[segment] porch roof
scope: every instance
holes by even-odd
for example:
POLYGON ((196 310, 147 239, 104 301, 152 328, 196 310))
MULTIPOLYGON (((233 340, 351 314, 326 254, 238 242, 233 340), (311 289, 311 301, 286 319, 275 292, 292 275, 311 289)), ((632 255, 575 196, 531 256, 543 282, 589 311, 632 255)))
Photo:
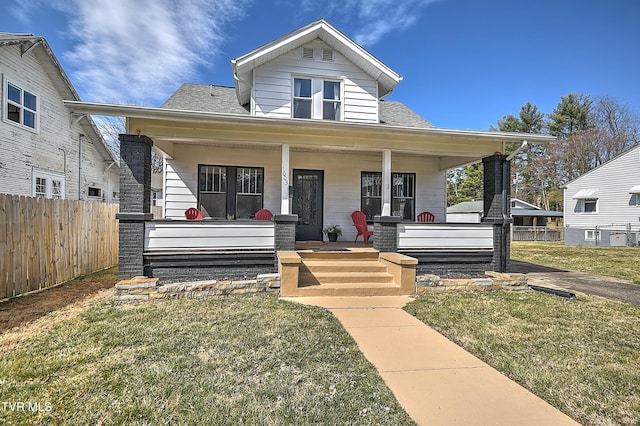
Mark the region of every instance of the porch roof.
POLYGON ((223 143, 235 145, 252 144, 279 146, 286 143, 292 148, 342 150, 380 151, 388 149, 398 152, 439 157, 442 170, 478 161, 483 157, 504 152, 504 143, 512 142, 548 143, 556 138, 546 135, 431 128, 404 127, 385 124, 371 124, 286 118, 268 118, 234 114, 127 105, 71 101, 64 101, 64 105, 75 114, 89 114, 127 117, 127 133, 146 135, 153 139, 156 146, 169 156, 173 155, 174 144, 182 143, 212 145, 223 143))

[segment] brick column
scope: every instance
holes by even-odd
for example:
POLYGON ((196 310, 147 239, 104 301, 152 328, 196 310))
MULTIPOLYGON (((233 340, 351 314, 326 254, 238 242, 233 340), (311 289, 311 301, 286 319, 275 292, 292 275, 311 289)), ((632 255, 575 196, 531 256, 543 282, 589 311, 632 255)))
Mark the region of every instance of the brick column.
POLYGON ((483 158, 484 174, 484 216, 482 221, 486 223, 492 223, 494 231, 494 254, 492 262, 494 271, 501 272, 507 272, 510 262, 510 226, 511 222, 510 211, 510 164, 505 155, 497 154, 490 157, 483 158))
POLYGON ((374 216, 374 235, 373 248, 381 252, 397 252, 398 247, 397 228, 398 223, 400 223, 401 218, 397 216, 374 216))
POLYGON ((143 257, 144 245, 144 222, 153 218, 150 212, 151 194, 151 149, 153 142, 149 137, 127 134, 119 134, 120 144, 120 210, 116 217, 119 221, 119 279, 127 279, 144 275, 143 257))
POLYGON ((298 215, 274 215, 275 229, 275 250, 278 251, 282 250, 287 251, 295 251, 295 237, 296 225, 298 221, 298 215))

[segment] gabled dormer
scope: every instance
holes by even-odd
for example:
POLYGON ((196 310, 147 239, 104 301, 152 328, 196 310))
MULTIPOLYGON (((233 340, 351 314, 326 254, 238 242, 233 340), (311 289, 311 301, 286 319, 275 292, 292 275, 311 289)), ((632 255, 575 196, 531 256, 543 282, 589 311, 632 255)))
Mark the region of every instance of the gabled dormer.
POLYGON ((231 61, 237 98, 241 105, 250 104, 251 115, 268 117, 380 123, 379 100, 390 93, 402 78, 396 73, 356 43, 347 37, 324 20, 320 19, 231 61))

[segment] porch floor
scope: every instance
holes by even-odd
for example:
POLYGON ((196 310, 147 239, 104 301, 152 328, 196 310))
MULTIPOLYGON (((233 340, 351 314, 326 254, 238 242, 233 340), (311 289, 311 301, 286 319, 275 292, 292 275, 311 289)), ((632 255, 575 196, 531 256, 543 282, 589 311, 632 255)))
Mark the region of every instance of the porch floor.
POLYGON ((312 241, 296 241, 296 246, 295 244, 296 251, 363 251, 378 252, 373 248, 372 244, 365 244, 361 241, 355 242, 340 241, 334 242, 312 241))

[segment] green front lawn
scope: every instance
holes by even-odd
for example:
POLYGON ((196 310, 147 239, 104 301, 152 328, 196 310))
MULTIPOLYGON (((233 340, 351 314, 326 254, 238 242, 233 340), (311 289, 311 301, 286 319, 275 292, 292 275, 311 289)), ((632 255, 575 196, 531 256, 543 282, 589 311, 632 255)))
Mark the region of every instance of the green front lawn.
MULTIPOLYGON (((71 318, 53 321, 54 325, 39 331, 23 327, 0 336, 0 401, 40 403, 40 412, 3 409, 0 419, 11 424, 208 424, 212 425, 357 424, 413 424, 371 364, 363 356, 350 336, 327 310, 280 301, 270 295, 216 300, 177 300, 122 306, 104 301, 90 306, 71 318)), ((44 325, 51 315, 38 321, 44 325)))
POLYGON ((562 243, 545 243, 511 242, 511 259, 548 266, 560 269, 579 271, 624 279, 640 284, 640 248, 634 247, 605 247, 583 246, 566 246, 562 243))
POLYGON ((586 425, 638 425, 640 421, 640 306, 593 296, 580 296, 576 299, 568 299, 533 291, 497 291, 478 293, 452 293, 421 296, 405 308, 410 313, 578 421, 586 425))

